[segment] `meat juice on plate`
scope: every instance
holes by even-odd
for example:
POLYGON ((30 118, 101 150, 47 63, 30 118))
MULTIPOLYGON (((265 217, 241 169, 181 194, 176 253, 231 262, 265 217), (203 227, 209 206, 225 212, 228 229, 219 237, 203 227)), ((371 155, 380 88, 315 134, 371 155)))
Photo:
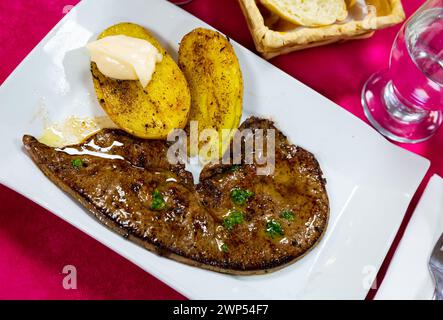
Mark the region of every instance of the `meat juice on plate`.
POLYGON ((426 11, 416 19, 413 19, 404 30, 399 33, 392 50, 391 57, 391 74, 393 82, 397 95, 421 108, 429 110, 443 110, 443 8, 433 8, 426 11))

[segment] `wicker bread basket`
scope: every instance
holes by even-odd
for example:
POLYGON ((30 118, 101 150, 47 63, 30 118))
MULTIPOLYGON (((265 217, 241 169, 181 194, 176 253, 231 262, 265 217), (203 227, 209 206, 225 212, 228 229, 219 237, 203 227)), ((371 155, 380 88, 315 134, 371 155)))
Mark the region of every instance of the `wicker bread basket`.
POLYGON ((259 4, 260 0, 239 0, 240 5, 245 16, 256 47, 262 56, 267 59, 289 52, 345 40, 365 38, 372 36, 373 32, 378 29, 384 28, 402 22, 405 17, 402 5, 400 0, 364 0, 365 4, 361 6, 357 5, 350 9, 348 18, 343 22, 321 27, 308 27, 298 26, 285 21, 272 13, 259 4))

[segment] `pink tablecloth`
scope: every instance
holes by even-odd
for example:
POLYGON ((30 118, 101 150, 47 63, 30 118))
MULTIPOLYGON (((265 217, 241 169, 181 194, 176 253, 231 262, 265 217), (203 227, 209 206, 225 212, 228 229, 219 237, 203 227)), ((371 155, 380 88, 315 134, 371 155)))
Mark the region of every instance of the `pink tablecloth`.
MULTIPOLYGON (((0 298, 48 299, 112 299, 116 298, 127 299, 170 299, 183 297, 167 286, 94 240, 33 203, 0 185, 0 298), (76 290, 65 290, 62 285, 63 276, 62 270, 65 265, 73 265, 77 267, 78 281, 76 290)), ((387 66, 390 48, 398 27, 376 32, 374 38, 307 50, 275 58, 272 63, 361 118, 365 120, 359 100, 361 87, 371 73, 387 66)), ((0 84, 30 51, 78 0, 26 0, 8 1, 2 0, 0 4, 0 84)), ((185 9, 252 50, 253 43, 236 0, 194 0, 191 4, 185 5, 185 9)), ((391 257, 425 185, 432 173, 443 175, 443 130, 437 135, 427 142, 416 145, 403 145, 403 147, 426 157, 432 161, 432 167, 413 200, 398 235, 378 276, 378 282, 382 280, 391 257)), ((403 0, 408 17, 424 1, 420 0, 403 0)), ((373 297, 373 290, 368 297, 373 297)))

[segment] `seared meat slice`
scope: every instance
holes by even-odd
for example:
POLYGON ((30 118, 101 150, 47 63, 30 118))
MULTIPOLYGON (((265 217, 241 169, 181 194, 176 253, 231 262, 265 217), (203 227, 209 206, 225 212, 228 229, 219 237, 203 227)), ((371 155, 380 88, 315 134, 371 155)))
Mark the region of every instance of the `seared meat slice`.
MULTIPOLYGON (((272 271, 296 260, 314 246, 325 230, 328 216, 328 201, 321 172, 318 163, 309 152, 289 144, 284 136, 276 130, 276 168, 273 174, 265 176, 256 175, 256 163, 234 167, 227 165, 206 167, 202 172, 200 184, 195 188, 191 174, 185 170, 183 165, 170 165, 166 156, 169 144, 163 141, 137 139, 119 130, 106 129, 99 132, 80 144, 59 149, 46 146, 30 136, 24 136, 23 142, 32 159, 48 178, 80 202, 103 223, 120 234, 154 252, 188 264, 220 272, 235 274, 254 274, 272 271)), ((255 128, 275 128, 271 122, 253 118, 245 122, 242 127, 255 128)))
MULTIPOLYGON (((252 117, 245 121, 239 129, 239 133, 250 128, 255 139, 258 129, 263 130, 264 142, 263 152, 266 157, 266 139, 270 129, 274 131, 275 141, 275 170, 269 175, 257 175, 257 169, 266 165, 257 163, 255 157, 250 164, 245 163, 247 151, 244 138, 242 142, 241 164, 228 165, 218 164, 205 166, 200 175, 200 182, 197 188, 202 202, 215 219, 223 219, 230 210, 242 211, 245 222, 235 226, 234 231, 221 234, 223 242, 231 249, 229 257, 233 261, 254 261, 258 269, 274 268, 293 261, 302 256, 318 242, 326 228, 329 215, 329 203, 325 187, 326 181, 323 177, 319 164, 313 155, 302 148, 290 144, 285 136, 269 120, 252 117), (246 201, 242 201, 244 197, 248 197, 246 201)), ((232 144, 230 158, 235 158, 232 153, 234 149, 232 144)))

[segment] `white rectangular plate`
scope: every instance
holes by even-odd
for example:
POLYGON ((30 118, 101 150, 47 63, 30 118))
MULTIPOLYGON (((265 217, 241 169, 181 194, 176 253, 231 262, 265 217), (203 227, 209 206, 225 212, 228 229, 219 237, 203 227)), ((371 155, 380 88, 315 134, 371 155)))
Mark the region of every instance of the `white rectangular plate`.
POLYGON ((0 135, 2 139, 2 155, 0 159, 0 182, 29 198, 93 237, 188 297, 194 299, 249 299, 340 298, 363 299, 367 293, 370 281, 380 266, 397 231, 411 198, 429 166, 429 161, 391 144, 363 122, 238 44, 234 43, 243 73, 245 86, 244 117, 254 115, 273 119, 278 127, 295 143, 314 153, 318 159, 325 174, 331 207, 329 227, 321 243, 302 260, 276 273, 258 276, 228 276, 184 265, 153 254, 113 233, 88 215, 83 208, 44 177, 23 151, 21 137, 26 133, 37 135, 42 134, 42 124, 34 119, 44 105, 52 121, 64 120, 69 116, 94 116, 103 114, 96 100, 89 71, 89 57, 83 46, 102 30, 118 22, 133 22, 145 26, 158 37, 172 55, 176 56, 180 39, 193 28, 210 26, 164 0, 84 0, 67 15, 30 54, 0 88, 0 135))

